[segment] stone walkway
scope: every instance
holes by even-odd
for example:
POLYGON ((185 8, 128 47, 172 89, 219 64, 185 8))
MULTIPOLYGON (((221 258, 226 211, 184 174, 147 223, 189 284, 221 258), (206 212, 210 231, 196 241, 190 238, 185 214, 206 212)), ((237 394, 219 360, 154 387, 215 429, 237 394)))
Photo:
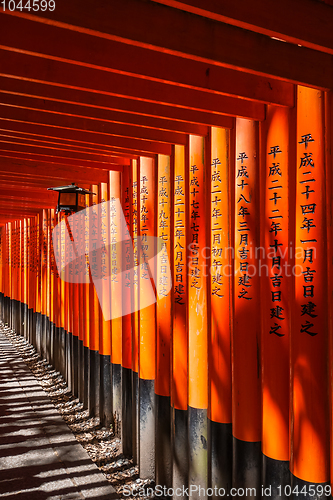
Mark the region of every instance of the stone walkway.
POLYGON ((118 498, 114 489, 100 472, 71 432, 52 403, 46 395, 36 379, 5 335, 0 331, 0 498, 24 500, 62 500, 81 499, 112 500, 118 498))

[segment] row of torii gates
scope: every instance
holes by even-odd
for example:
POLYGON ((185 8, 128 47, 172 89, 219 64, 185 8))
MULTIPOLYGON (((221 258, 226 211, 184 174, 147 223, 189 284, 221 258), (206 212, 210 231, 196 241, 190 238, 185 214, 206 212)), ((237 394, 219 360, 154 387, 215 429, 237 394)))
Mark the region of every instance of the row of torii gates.
MULTIPOLYGON (((238 496, 285 498, 299 494, 305 498, 323 498, 331 495, 332 459, 332 199, 332 96, 318 71, 318 84, 293 85, 280 106, 278 92, 272 103, 249 106, 245 95, 231 104, 219 125, 210 124, 182 130, 181 143, 170 131, 170 145, 150 143, 155 151, 142 151, 142 145, 114 158, 112 167, 82 166, 88 176, 84 186, 96 194, 85 196, 86 209, 72 215, 57 214, 54 207, 34 208, 35 213, 16 217, 1 215, 0 252, 1 318, 36 347, 37 351, 63 375, 73 393, 105 427, 111 425, 121 438, 123 453, 139 464, 140 476, 182 492, 191 484, 193 498, 214 497, 238 488, 238 496)), ((191 0, 182 5, 170 1, 170 10, 192 5, 193 18, 207 15, 191 0)), ((15 155, 1 152, 0 160, 7 169, 10 156, 15 170, 15 155)), ((0 16, 8 18, 8 26, 23 23, 24 16, 0 16)), ((53 30, 51 13, 45 13, 45 26, 53 30)), ((21 56, 19 49, 13 55, 13 68, 21 56)), ((140 0, 127 0, 127 4, 143 4, 140 0)), ((61 6, 58 24, 64 20, 61 6)), ((6 77, 0 75, 1 87, 6 77)), ((27 87, 34 80, 26 78, 27 87)))

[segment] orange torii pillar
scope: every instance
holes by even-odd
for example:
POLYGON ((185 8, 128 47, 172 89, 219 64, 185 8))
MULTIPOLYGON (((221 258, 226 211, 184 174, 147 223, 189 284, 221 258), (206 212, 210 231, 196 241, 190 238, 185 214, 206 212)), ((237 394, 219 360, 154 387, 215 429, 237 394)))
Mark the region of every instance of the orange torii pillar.
POLYGON ((78 397, 79 373, 79 346, 80 310, 82 306, 79 295, 79 291, 81 280, 79 269, 79 262, 78 255, 79 255, 77 247, 80 243, 82 238, 82 226, 80 229, 80 220, 79 215, 76 214, 73 218, 72 231, 73 239, 72 262, 72 270, 71 268, 72 275, 71 279, 72 285, 72 309, 70 313, 72 317, 72 391, 75 397, 78 397))
POLYGON ((28 248, 28 240, 27 236, 28 226, 28 220, 26 217, 22 222, 22 239, 23 237, 22 254, 23 261, 22 270, 22 287, 23 307, 22 312, 23 310, 23 334, 26 341, 28 337, 28 301, 29 271, 28 248))
POLYGON ((68 291, 68 283, 66 283, 66 266, 68 259, 68 254, 67 256, 68 249, 66 243, 66 236, 67 228, 65 222, 65 215, 60 212, 59 217, 59 223, 64 222, 61 225, 60 252, 61 258, 61 270, 60 295, 61 299, 60 318, 60 340, 59 344, 60 352, 60 371, 65 380, 67 380, 67 322, 68 318, 67 313, 68 291))
POLYGON ((170 156, 158 155, 157 164, 157 188, 158 192, 157 201, 157 263, 156 286, 157 295, 156 312, 156 361, 155 396, 156 444, 157 442, 155 462, 156 470, 155 478, 156 484, 172 487, 172 466, 171 433, 170 374, 170 359, 172 312, 171 294, 170 290, 172 286, 170 265, 171 249, 171 215, 172 191, 170 165, 170 156))
POLYGON ((292 115, 287 108, 267 106, 266 122, 261 123, 261 201, 262 205, 261 216, 261 243, 262 249, 260 273, 262 305, 262 350, 261 354, 262 364, 262 448, 263 472, 262 483, 264 490, 276 498, 283 496, 285 486, 290 484, 289 461, 289 410, 290 388, 289 357, 292 272, 292 258, 289 245, 293 240, 293 224, 290 224, 289 205, 294 202, 293 185, 289 183, 290 173, 295 171, 295 161, 293 157, 295 150, 291 136, 293 129, 292 115))
POLYGON ((99 329, 100 325, 99 316, 99 302, 96 290, 94 284, 94 279, 98 279, 99 275, 99 265, 98 260, 99 250, 98 246, 100 223, 98 216, 98 209, 93 207, 98 203, 98 199, 99 185, 91 185, 91 191, 97 195, 89 195, 91 198, 91 204, 89 220, 89 264, 91 277, 89 299, 89 313, 90 317, 89 334, 89 387, 88 408, 90 416, 99 416, 100 384, 100 370, 99 347, 99 329))
POLYGON ((138 353, 139 327, 139 256, 138 248, 139 244, 138 238, 139 216, 139 205, 138 201, 140 192, 138 179, 140 178, 139 173, 139 166, 137 160, 132 160, 131 164, 132 174, 132 181, 130 193, 130 197, 131 203, 130 207, 131 211, 131 233, 133 249, 133 284, 131 296, 132 310, 131 320, 132 330, 132 451, 134 463, 138 463, 139 459, 139 404, 138 353))
POLYGON ((156 275, 155 262, 152 260, 156 254, 156 179, 154 159, 143 157, 139 158, 139 175, 138 179, 139 203, 138 213, 139 227, 138 249, 139 253, 139 341, 139 474, 144 479, 154 479, 155 475, 155 395, 154 393, 155 377, 156 318, 156 296, 154 279, 156 275))
POLYGON ((17 322, 16 305, 17 283, 17 269, 18 265, 17 258, 17 221, 12 222, 12 244, 11 248, 12 260, 12 269, 11 298, 11 325, 14 330, 17 330, 17 322))
POLYGON ((173 459, 172 482, 173 488, 181 488, 188 483, 188 414, 187 410, 188 398, 187 384, 188 376, 187 348, 188 344, 187 315, 188 308, 187 297, 187 238, 186 223, 188 211, 187 207, 189 187, 188 162, 184 160, 187 150, 184 146, 175 145, 174 150, 171 181, 173 200, 172 208, 173 212, 172 222, 173 238, 172 268, 173 274, 172 349, 171 397, 172 415, 172 453, 173 459))
POLYGON ((41 355, 42 359, 46 358, 47 316, 47 299, 48 301, 47 292, 47 227, 48 223, 47 216, 47 210, 43 209, 42 213, 42 217, 40 230, 41 234, 41 355))
MULTIPOLYGON (((88 410, 89 404, 89 381, 90 377, 89 373, 90 367, 90 288, 91 286, 90 281, 91 275, 90 273, 89 258, 87 258, 84 263, 84 270, 86 278, 86 281, 83 286, 83 333, 82 331, 83 339, 83 370, 84 374, 83 387, 83 396, 82 400, 84 408, 88 410)), ((89 212, 87 209, 84 221, 84 236, 85 254, 89 256, 89 235, 90 219, 89 212)), ((85 195, 86 207, 90 206, 90 195, 85 195)))
POLYGON ((56 349, 55 340, 56 316, 55 290, 56 272, 55 255, 54 257, 53 242, 52 237, 54 228, 55 216, 55 210, 51 208, 50 212, 49 225, 49 238, 48 243, 49 247, 50 269, 50 329, 50 363, 55 367, 55 353, 56 349))
POLYGON ((121 193, 121 172, 110 171, 110 245, 111 283, 111 324, 112 336, 111 359, 112 381, 112 401, 114 420, 114 430, 116 435, 120 436, 121 431, 122 411, 121 363, 122 357, 122 277, 121 273, 122 267, 122 234, 123 216, 120 203, 121 193))
MULTIPOLYGON (((227 491, 231 490, 232 472, 232 407, 231 354, 232 320, 232 303, 231 290, 233 273, 232 258, 232 242, 231 197, 228 193, 232 192, 231 184, 233 177, 230 171, 232 163, 230 156, 230 132, 224 129, 211 128, 211 149, 210 168, 207 174, 210 187, 210 268, 210 304, 209 362, 208 378, 209 384, 208 430, 209 440, 209 487, 223 488, 227 491)), ((217 498, 216 489, 212 497, 217 498)))
MULTIPOLYGON (((78 215, 74 224, 74 231, 77 253, 80 257, 76 260, 75 267, 75 275, 77 283, 78 293, 77 299, 79 304, 78 313, 78 368, 78 388, 77 386, 79 400, 83 403, 85 408, 85 393, 84 389, 87 378, 87 374, 84 363, 85 355, 85 346, 84 342, 85 334, 84 334, 86 326, 88 322, 86 318, 86 307, 85 302, 86 288, 89 281, 89 269, 87 264, 86 249, 86 228, 88 215, 86 210, 82 210, 78 215)), ((84 195, 86 205, 86 200, 88 195, 84 195)))
POLYGON ((31 344, 34 344, 33 339, 34 339, 35 317, 35 265, 36 259, 35 236, 35 217, 30 218, 29 231, 29 337, 28 339, 31 344))
POLYGON ((42 210, 36 217, 36 279, 35 286, 36 284, 35 307, 35 347, 38 353, 41 354, 42 327, 42 210))
MULTIPOLYGON (((61 352, 60 348, 61 332, 61 270, 55 265, 54 295, 55 305, 54 304, 55 311, 55 315, 54 346, 54 365, 57 371, 61 372, 61 352)), ((61 249, 60 240, 59 236, 59 240, 54 242, 57 245, 53 245, 53 252, 56 260, 59 263, 61 259, 60 255, 61 249)), ((54 228, 59 224, 60 218, 58 214, 54 214, 54 228)))
POLYGON ((236 158, 235 195, 235 255, 234 310, 233 350, 232 360, 233 369, 233 486, 237 488, 254 488, 260 492, 261 468, 261 393, 260 370, 260 293, 256 254, 256 250, 259 246, 259 195, 258 160, 259 153, 258 132, 258 124, 249 120, 236 118, 236 158))
POLYGON ((101 183, 100 187, 99 196, 100 240, 101 247, 100 250, 100 278, 102 281, 102 293, 99 297, 100 305, 100 331, 99 346, 100 368, 100 419, 101 425, 108 427, 113 423, 112 398, 111 375, 111 321, 109 318, 111 307, 111 302, 110 271, 111 267, 110 252, 110 217, 108 199, 109 201, 109 187, 107 183, 101 183))
POLYGON ((205 138, 191 135, 189 139, 189 188, 188 211, 189 215, 188 240, 189 253, 188 258, 188 311, 189 315, 188 324, 188 419, 189 451, 189 484, 192 489, 192 497, 199 498, 206 495, 201 488, 207 489, 208 483, 208 456, 207 447, 208 443, 207 422, 208 394, 208 349, 207 321, 208 315, 207 292, 207 273, 205 253, 208 235, 207 222, 207 200, 206 191, 207 179, 205 138))
POLYGON ((4 252, 3 248, 4 238, 4 226, 0 228, 0 317, 3 322, 4 320, 4 275, 5 269, 4 271, 5 264, 3 258, 4 260, 4 252))
POLYGON ((324 110, 324 94, 320 91, 299 86, 297 90, 297 136, 296 201, 295 304, 294 320, 292 325, 291 362, 292 407, 291 412, 291 460, 292 486, 307 487, 307 493, 304 498, 321 498, 327 495, 321 490, 329 481, 329 465, 330 447, 328 383, 329 378, 327 356, 328 349, 327 280, 326 218, 325 195, 326 182, 325 173, 324 110), (309 484, 314 485, 315 497, 309 489, 309 484))
POLYGON ((124 167, 121 179, 121 203, 126 225, 128 235, 122 246, 123 260, 122 272, 126 273, 123 280, 122 301, 123 312, 122 317, 122 371, 121 375, 122 393, 122 418, 121 435, 122 453, 126 456, 132 456, 132 355, 132 299, 134 264, 133 256, 132 239, 130 238, 131 230, 131 203, 132 167, 124 167))

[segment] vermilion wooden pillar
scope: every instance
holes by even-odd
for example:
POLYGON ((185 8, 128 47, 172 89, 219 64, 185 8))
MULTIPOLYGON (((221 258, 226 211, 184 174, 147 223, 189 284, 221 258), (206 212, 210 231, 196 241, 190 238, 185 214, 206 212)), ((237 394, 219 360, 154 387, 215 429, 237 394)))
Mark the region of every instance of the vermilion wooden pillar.
MULTIPOLYGON (((88 260, 86 261, 84 270, 86 278, 86 282, 83 286, 83 307, 84 311, 83 318, 83 347, 84 345, 83 354, 84 355, 83 362, 84 371, 83 400, 83 404, 86 409, 89 405, 90 370, 90 289, 91 285, 90 278, 91 280, 89 263, 89 234, 90 220, 89 211, 86 209, 85 219, 84 223, 85 227, 84 232, 85 252, 88 256, 88 260)), ((90 205, 90 195, 85 195, 85 200, 87 209, 90 205)))
POLYGON ((99 315, 99 302, 94 283, 95 278, 99 279, 99 266, 97 260, 99 258, 100 250, 98 247, 100 224, 98 214, 98 210, 93 208, 98 202, 98 195, 100 187, 97 185, 91 185, 91 191, 97 195, 90 195, 91 199, 91 207, 89 211, 89 263, 91 278, 92 280, 89 286, 89 338, 90 360, 90 367, 89 374, 90 378, 89 385, 89 413, 93 416, 99 416, 100 402, 100 375, 99 342, 99 330, 100 326, 99 315))
POLYGON ((187 357, 188 335, 187 323, 188 319, 187 285, 188 281, 187 274, 187 229, 188 211, 189 175, 187 147, 175 145, 174 149, 173 162, 173 175, 171 179, 173 193, 172 214, 173 244, 172 262, 173 274, 172 355, 171 394, 171 402, 173 411, 172 428, 173 469, 172 476, 173 488, 181 488, 188 483, 188 414, 187 410, 188 400, 187 382, 188 378, 188 361, 187 357))
POLYGON ((121 433, 122 411, 121 367, 122 353, 122 277, 120 273, 122 269, 122 230, 123 216, 120 203, 121 195, 121 176, 120 172, 114 172, 110 171, 110 253, 111 275, 111 308, 112 318, 111 322, 112 334, 111 364, 112 370, 112 400, 115 432, 119 437, 121 433))
POLYGON ((131 232, 133 248, 133 284, 131 297, 132 305, 132 317, 131 321, 132 329, 132 413, 132 431, 133 457, 134 463, 139 463, 139 398, 138 371, 138 351, 139 329, 139 266, 138 239, 139 217, 139 205, 138 201, 140 192, 139 187, 139 168, 137 160, 132 160, 131 164, 132 173, 131 198, 131 232))
POLYGON ((290 206, 294 207, 295 197, 292 189, 295 166, 294 149, 291 134, 294 127, 293 116, 287 108, 268 106, 266 120, 261 127, 261 199, 262 203, 261 218, 261 235, 262 249, 260 275, 262 306, 262 417, 263 487, 272 489, 272 497, 277 498, 283 497, 285 486, 290 484, 289 461, 289 409, 290 391, 289 356, 291 313, 294 309, 292 303, 293 259, 293 224, 290 224, 290 206))
POLYGON ((171 295, 170 290, 172 285, 171 280, 170 258, 171 254, 171 206, 172 201, 171 194, 170 156, 158 155, 157 164, 157 238, 157 262, 156 285, 158 299, 156 305, 156 365, 155 396, 156 412, 155 416, 156 422, 156 484, 172 487, 171 425, 170 386, 170 360, 172 309, 171 295))
POLYGON ((149 262, 156 254, 156 177, 154 159, 141 157, 139 161, 139 207, 138 211, 139 225, 139 235, 138 244, 140 269, 139 274, 139 394, 139 466, 140 476, 145 479, 155 479, 155 397, 154 393, 155 377, 156 318, 156 293, 154 284, 155 270, 149 262))
POLYGON ((210 190, 210 259, 209 264, 210 294, 209 292, 211 306, 210 315, 209 356, 209 435, 210 467, 209 482, 211 487, 225 488, 227 492, 231 488, 232 470, 232 449, 231 350, 232 319, 233 315, 231 289, 232 285, 233 267, 231 203, 233 189, 231 185, 229 131, 217 128, 211 128, 211 151, 210 166, 208 170, 210 190))
POLYGON ((112 397, 111 374, 111 322, 108 315, 111 307, 110 270, 111 266, 110 253, 110 216, 108 203, 109 197, 109 187, 107 183, 101 183, 99 195, 100 239, 101 248, 100 249, 100 266, 99 270, 102 283, 102 296, 99 296, 100 304, 100 336, 99 343, 100 365, 100 377, 101 381, 100 394, 100 413, 101 425, 109 427, 113 422, 112 397))
POLYGON ((326 483, 329 479, 329 451, 328 366, 327 267, 326 244, 325 183, 324 106, 323 93, 317 90, 298 86, 297 99, 297 156, 296 219, 296 246, 295 261, 297 273, 295 277, 295 306, 292 343, 291 348, 292 371, 291 470, 293 477, 293 484, 301 486, 308 483, 326 483))
POLYGON ((235 255, 234 308, 233 353, 232 359, 233 365, 233 429, 234 443, 233 466, 233 487, 256 488, 259 492, 261 480, 261 452, 260 448, 261 432, 261 391, 260 368, 260 295, 258 269, 258 261, 256 255, 256 250, 259 246, 259 196, 258 159, 259 154, 258 133, 258 124, 252 121, 236 118, 236 159, 235 198, 235 255))
POLYGON ((208 233, 206 221, 207 213, 207 177, 207 171, 205 161, 205 141, 203 137, 195 136, 190 136, 189 145, 189 191, 188 208, 189 212, 188 227, 188 312, 189 316, 188 325, 188 416, 189 448, 189 484, 197 488, 193 493, 194 498, 200 498, 200 488, 207 488, 208 484, 207 437, 208 379, 208 335, 207 328, 208 312, 207 289, 207 260, 205 256, 208 233))
POLYGON ((132 167, 124 167, 121 177, 121 203, 127 229, 128 233, 122 247, 123 261, 122 271, 126 273, 123 281, 122 300, 122 306, 123 310, 122 319, 122 371, 121 375, 122 393, 122 420, 121 435, 122 451, 125 456, 132 456, 132 450, 133 433, 132 426, 132 393, 133 389, 132 378, 132 299, 134 272, 134 268, 133 250, 131 234, 131 210, 133 201, 131 196, 132 176, 132 167))

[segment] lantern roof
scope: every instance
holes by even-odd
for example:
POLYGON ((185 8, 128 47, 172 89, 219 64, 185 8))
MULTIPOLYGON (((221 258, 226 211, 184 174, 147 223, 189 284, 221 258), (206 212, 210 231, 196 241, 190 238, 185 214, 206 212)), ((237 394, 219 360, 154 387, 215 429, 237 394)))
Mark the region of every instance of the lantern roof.
POLYGON ((64 186, 53 187, 49 187, 48 190, 51 190, 63 193, 73 193, 88 194, 93 194, 93 195, 97 194, 78 186, 74 183, 64 186))

